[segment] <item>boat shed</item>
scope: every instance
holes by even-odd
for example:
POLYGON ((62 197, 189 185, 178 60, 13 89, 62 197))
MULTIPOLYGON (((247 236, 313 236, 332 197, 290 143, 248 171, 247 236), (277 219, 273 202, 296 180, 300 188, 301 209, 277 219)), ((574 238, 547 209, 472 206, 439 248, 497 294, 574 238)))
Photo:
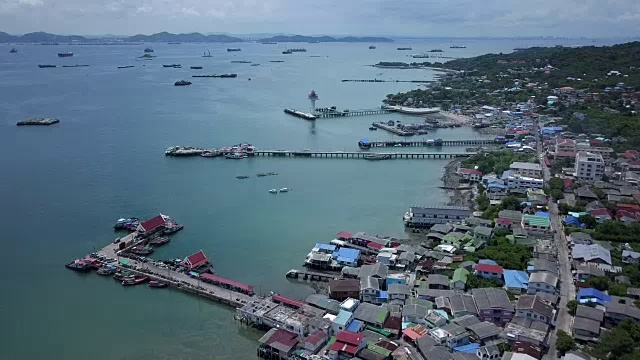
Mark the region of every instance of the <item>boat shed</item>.
POLYGON ((194 270, 200 267, 209 263, 209 261, 205 255, 202 250, 201 250, 184 259, 180 264, 181 266, 186 268, 189 270, 194 270))
POLYGON ((149 234, 159 230, 163 227, 170 218, 166 216, 161 214, 139 224, 135 231, 144 234, 149 234))

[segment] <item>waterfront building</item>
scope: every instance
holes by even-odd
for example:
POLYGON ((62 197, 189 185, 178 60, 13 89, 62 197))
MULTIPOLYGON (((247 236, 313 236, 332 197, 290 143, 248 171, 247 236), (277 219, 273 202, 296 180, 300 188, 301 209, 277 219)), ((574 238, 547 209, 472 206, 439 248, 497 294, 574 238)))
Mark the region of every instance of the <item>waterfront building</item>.
POLYGON ((513 162, 510 166, 510 170, 514 173, 525 177, 542 178, 542 169, 540 164, 525 162, 513 162))
POLYGON ((511 190, 512 189, 530 189, 528 188, 540 189, 544 188, 544 180, 538 178, 528 177, 516 174, 508 175, 507 182, 507 188, 511 190))
POLYGON ((347 328, 354 319, 354 314, 345 310, 340 310, 337 316, 333 319, 331 327, 332 335, 334 335, 347 328))
POLYGON ((601 155, 588 152, 581 151, 577 153, 575 161, 575 170, 574 177, 578 180, 583 182, 592 183, 601 180, 605 169, 604 161, 601 155))
POLYGON ((296 334, 286 330, 273 328, 268 331, 259 341, 258 354, 261 358, 278 360, 283 359, 289 359, 292 355, 298 342, 296 334))
POLYGON ((404 216, 404 222, 407 227, 428 227, 435 224, 445 224, 452 221, 459 221, 464 220, 471 216, 471 211, 469 207, 461 206, 411 206, 408 212, 404 216))
POLYGON ((339 279, 333 279, 329 280, 329 284, 328 289, 330 298, 336 300, 341 301, 345 300, 349 298, 358 298, 360 295, 360 283, 358 279, 341 278, 339 279))

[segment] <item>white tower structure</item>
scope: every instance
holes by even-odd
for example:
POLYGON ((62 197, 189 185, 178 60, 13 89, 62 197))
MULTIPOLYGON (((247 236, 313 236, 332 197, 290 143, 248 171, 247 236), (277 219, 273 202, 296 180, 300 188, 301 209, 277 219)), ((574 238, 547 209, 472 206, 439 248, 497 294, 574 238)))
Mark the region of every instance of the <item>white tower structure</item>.
POLYGON ((310 100, 311 106, 311 114, 315 114, 316 112, 316 108, 315 103, 319 98, 315 91, 313 90, 309 93, 308 98, 310 100))

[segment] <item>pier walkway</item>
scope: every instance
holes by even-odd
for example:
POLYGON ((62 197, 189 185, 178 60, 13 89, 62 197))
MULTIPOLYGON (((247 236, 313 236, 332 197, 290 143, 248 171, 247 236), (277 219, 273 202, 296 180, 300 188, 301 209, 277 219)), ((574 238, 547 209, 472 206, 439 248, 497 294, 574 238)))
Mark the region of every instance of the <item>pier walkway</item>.
POLYGON ((286 277, 292 279, 304 280, 309 281, 314 281, 327 282, 332 279, 340 277, 340 273, 333 274, 316 272, 307 270, 290 269, 286 274, 286 277))
POLYGON ((358 159, 365 159, 369 156, 374 155, 388 155, 390 159, 443 159, 467 157, 475 154, 473 153, 433 153, 415 152, 411 153, 407 152, 389 153, 356 152, 330 151, 323 152, 311 151, 268 150, 253 151, 255 156, 272 157, 302 157, 325 158, 358 159))
MULTIPOLYGON (((127 258, 127 264, 123 265, 120 261, 119 252, 119 244, 111 243, 98 251, 96 252, 100 255, 118 258, 118 263, 111 264, 122 270, 127 270, 133 273, 146 276, 154 280, 165 282, 178 289, 187 292, 224 304, 229 305, 235 308, 241 307, 253 299, 256 295, 249 295, 214 285, 201 281, 197 278, 193 278, 184 273, 163 269, 149 262, 145 263, 135 260, 127 258)), ((143 240, 134 241, 135 232, 122 238, 120 242, 124 242, 128 245, 124 249, 128 249, 145 241, 143 240)))
POLYGON ((378 108, 374 108, 372 109, 363 109, 343 111, 336 110, 334 111, 318 112, 316 117, 323 118, 339 117, 358 116, 379 115, 384 114, 388 114, 394 111, 386 109, 378 108))
POLYGON ((373 147, 393 147, 397 145, 401 145, 403 147, 426 147, 449 146, 459 146, 480 145, 484 145, 499 144, 493 139, 469 139, 467 140, 440 140, 436 141, 432 140, 408 141, 403 140, 397 141, 374 141, 368 143, 373 147))

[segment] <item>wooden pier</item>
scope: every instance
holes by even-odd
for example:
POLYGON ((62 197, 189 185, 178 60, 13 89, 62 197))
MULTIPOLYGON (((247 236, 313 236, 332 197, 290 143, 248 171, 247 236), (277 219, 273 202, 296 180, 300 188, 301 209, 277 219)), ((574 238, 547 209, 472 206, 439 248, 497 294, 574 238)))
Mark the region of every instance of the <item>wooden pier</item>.
POLYGON ((365 159, 371 155, 388 155, 390 159, 445 159, 467 157, 474 155, 476 153, 433 153, 415 152, 411 153, 407 152, 387 153, 359 152, 329 151, 322 152, 314 151, 300 151, 278 150, 258 150, 254 152, 254 156, 273 157, 297 157, 320 158, 358 159, 365 159))
POLYGON ((395 83, 434 83, 437 81, 431 80, 391 80, 371 79, 343 79, 340 81, 345 82, 359 82, 380 83, 384 83, 388 82, 395 83))
POLYGON ((305 270, 290 269, 286 274, 286 278, 307 281, 312 281, 327 282, 335 278, 340 277, 339 273, 335 274, 335 275, 305 270))
POLYGON ((465 146, 484 145, 499 144, 493 139, 478 139, 456 140, 440 140, 434 141, 436 140, 427 141, 429 140, 411 141, 400 140, 398 141, 379 141, 369 142, 371 145, 371 147, 393 147, 397 145, 401 145, 403 147, 426 147, 449 146, 465 146))

